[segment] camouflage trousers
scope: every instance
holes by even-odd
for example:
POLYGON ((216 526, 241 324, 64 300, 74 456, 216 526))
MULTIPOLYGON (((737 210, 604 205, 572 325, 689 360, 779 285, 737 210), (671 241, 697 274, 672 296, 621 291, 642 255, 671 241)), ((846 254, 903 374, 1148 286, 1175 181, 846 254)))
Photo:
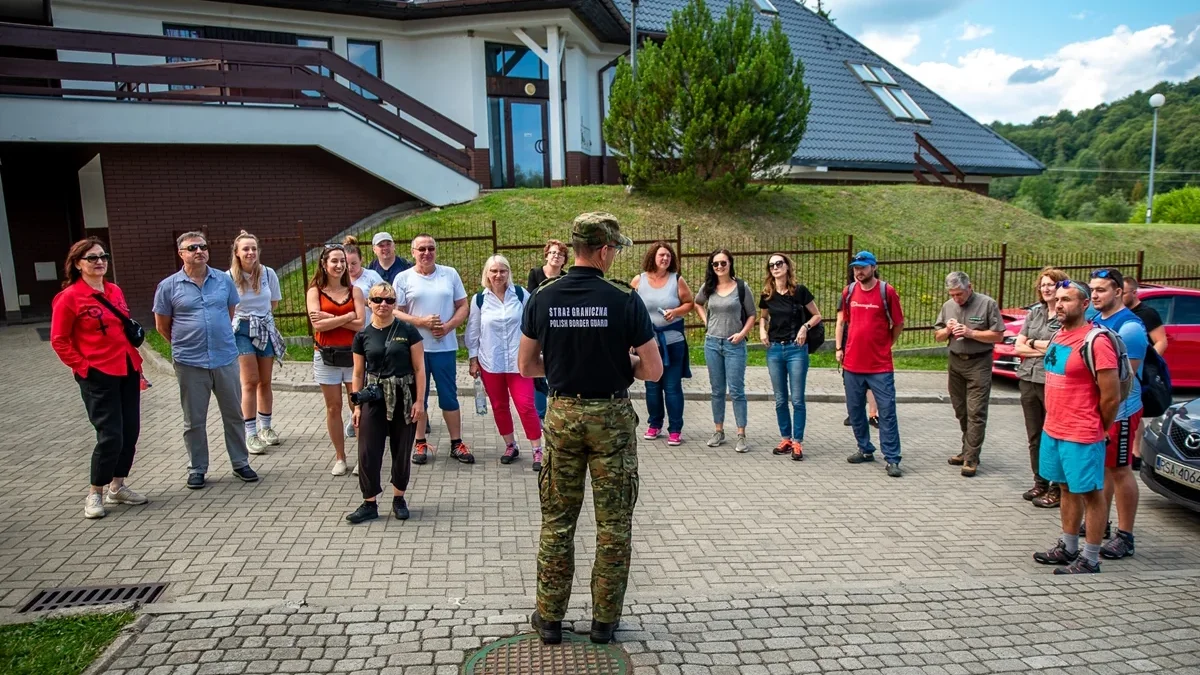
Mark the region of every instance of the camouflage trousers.
POLYGON ((632 517, 638 494, 638 467, 635 430, 638 419, 629 400, 582 400, 556 396, 550 400, 544 424, 545 452, 539 482, 542 521, 538 561, 537 610, 545 620, 562 620, 569 602, 574 572, 574 534, 583 502, 585 474, 590 470, 596 522, 596 552, 591 581, 594 620, 613 623, 620 619, 630 565, 632 517))

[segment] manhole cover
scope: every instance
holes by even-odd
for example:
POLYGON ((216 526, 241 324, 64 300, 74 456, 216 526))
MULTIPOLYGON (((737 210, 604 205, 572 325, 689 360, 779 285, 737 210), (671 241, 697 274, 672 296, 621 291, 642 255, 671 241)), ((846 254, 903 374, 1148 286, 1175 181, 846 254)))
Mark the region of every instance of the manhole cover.
POLYGON ((585 636, 564 633, 564 642, 559 645, 543 645, 536 634, 522 634, 494 642, 470 657, 464 667, 463 675, 630 675, 633 669, 627 655, 616 645, 595 645, 585 636))

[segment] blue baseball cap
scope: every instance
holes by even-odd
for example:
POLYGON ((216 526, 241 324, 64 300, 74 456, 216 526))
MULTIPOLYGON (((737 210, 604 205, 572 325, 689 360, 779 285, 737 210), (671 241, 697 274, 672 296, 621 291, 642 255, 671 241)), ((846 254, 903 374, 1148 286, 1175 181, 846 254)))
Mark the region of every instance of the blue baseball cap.
POLYGON ((876 266, 877 264, 876 258, 873 253, 864 250, 857 253, 854 257, 850 264, 851 267, 859 267, 876 266))

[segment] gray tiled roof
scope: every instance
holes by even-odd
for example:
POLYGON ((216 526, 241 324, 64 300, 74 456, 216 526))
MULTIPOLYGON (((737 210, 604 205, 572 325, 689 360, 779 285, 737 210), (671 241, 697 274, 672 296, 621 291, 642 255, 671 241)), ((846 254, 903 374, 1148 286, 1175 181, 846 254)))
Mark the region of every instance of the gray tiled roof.
MULTIPOLYGON (((916 148, 913 131, 919 132, 966 173, 993 175, 1038 173, 1045 168, 1040 162, 978 122, 836 27, 792 0, 774 0, 783 29, 789 38, 793 52, 805 65, 805 82, 811 88, 812 104, 805 135, 792 164, 802 166, 818 165, 837 168, 909 171, 915 167, 912 155, 916 148), (930 117, 930 124, 896 121, 846 65, 847 62, 884 66, 930 117)), ((642 0, 638 7, 638 31, 663 34, 673 11, 685 5, 687 0, 642 0)), ((706 0, 713 15, 723 15, 730 0, 706 0)), ((630 0, 613 0, 628 19, 630 15, 630 0)), ((759 21, 765 28, 773 17, 759 14, 759 21)))

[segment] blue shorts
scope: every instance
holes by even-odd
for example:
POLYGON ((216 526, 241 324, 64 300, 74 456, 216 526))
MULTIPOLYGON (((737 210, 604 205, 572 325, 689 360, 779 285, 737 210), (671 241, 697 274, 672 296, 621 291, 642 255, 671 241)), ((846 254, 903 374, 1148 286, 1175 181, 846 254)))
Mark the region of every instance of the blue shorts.
POLYGON ((1056 439, 1043 432, 1040 443, 1039 474, 1048 481, 1067 485, 1068 492, 1080 494, 1103 489, 1105 470, 1106 444, 1103 440, 1093 443, 1085 444, 1056 439))
POLYGON ((261 358, 267 358, 275 356, 272 342, 268 339, 264 350, 256 349, 253 344, 249 335, 250 322, 246 320, 240 320, 237 331, 234 332, 235 342, 239 355, 252 355, 261 358))
POLYGON ((456 376, 456 359, 457 355, 455 351, 425 352, 424 357, 426 373, 425 405, 428 410, 429 387, 430 377, 436 383, 439 408, 446 413, 459 410, 458 394, 456 376))

